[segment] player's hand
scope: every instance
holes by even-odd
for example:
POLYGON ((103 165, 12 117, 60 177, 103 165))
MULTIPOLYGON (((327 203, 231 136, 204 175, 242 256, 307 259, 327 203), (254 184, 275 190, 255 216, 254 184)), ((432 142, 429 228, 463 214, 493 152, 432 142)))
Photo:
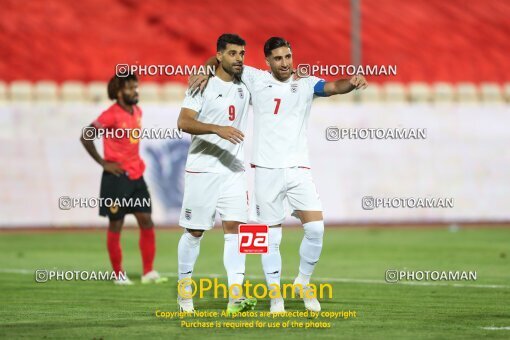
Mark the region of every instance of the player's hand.
POLYGON ((222 138, 229 141, 234 144, 236 144, 241 143, 244 139, 244 134, 239 130, 233 127, 229 126, 219 126, 216 132, 217 135, 222 138))
POLYGON ((192 95, 194 95, 199 92, 203 92, 207 84, 209 79, 209 75, 198 74, 196 75, 191 75, 188 80, 189 90, 192 95))
POLYGON ((310 76, 309 72, 308 74, 308 69, 304 68, 299 68, 301 69, 293 69, 292 75, 292 79, 295 81, 296 81, 302 78, 306 78, 310 76))
POLYGON ((350 80, 350 84, 354 86, 356 90, 357 89, 364 89, 369 85, 363 75, 354 75, 350 80))
POLYGON ((124 172, 124 170, 120 167, 118 163, 112 162, 104 162, 103 165, 103 169, 107 172, 114 174, 114 175, 119 176, 123 174, 124 172))
POLYGON ((292 73, 292 80, 296 81, 302 78, 296 71, 296 69, 294 69, 292 73))

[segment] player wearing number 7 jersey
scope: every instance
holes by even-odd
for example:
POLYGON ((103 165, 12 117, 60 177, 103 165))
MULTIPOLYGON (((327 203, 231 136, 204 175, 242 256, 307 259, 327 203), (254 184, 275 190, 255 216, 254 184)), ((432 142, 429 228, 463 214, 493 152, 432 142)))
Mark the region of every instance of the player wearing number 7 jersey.
MULTIPOLYGON (((367 87, 365 79, 361 76, 329 82, 319 78, 311 76, 296 79, 292 77, 293 65, 291 46, 284 38, 272 37, 264 44, 264 55, 272 73, 245 66, 241 77, 251 94, 254 113, 254 139, 252 164, 255 168, 255 201, 256 221, 269 225, 269 252, 262 255, 262 263, 268 287, 280 286, 281 262, 279 247, 282 238, 281 225, 285 218, 284 199, 288 200, 295 216, 301 220, 304 228, 304 236, 300 248, 300 262, 298 275, 294 282, 296 286, 304 288, 296 293, 302 294, 306 309, 317 312, 321 310, 320 303, 307 287, 322 250, 324 227, 321 202, 312 178, 308 156, 307 127, 312 103, 315 98, 347 93, 355 89, 367 87)), ((282 297, 271 299, 271 312, 284 312, 284 303, 282 297)))
MULTIPOLYGON (((240 312, 255 307, 256 300, 243 298, 237 288, 243 284, 245 269, 245 255, 238 252, 238 225, 248 221, 248 197, 244 164, 243 138, 246 127, 250 95, 246 87, 238 78, 242 71, 245 49, 245 41, 236 35, 224 34, 217 40, 217 53, 216 57, 220 64, 214 77, 210 78, 208 87, 201 93, 194 93, 189 89, 184 100, 178 121, 178 127, 193 135, 187 158, 185 180, 184 196, 179 223, 185 230, 178 244, 178 275, 180 283, 190 283, 192 272, 199 253, 200 241, 205 230, 210 230, 213 226, 217 210, 223 222, 224 236, 224 265, 227 272, 230 297, 227 309, 228 313, 240 312)), ((181 311, 192 312, 194 308, 190 292, 192 286, 188 284, 178 291, 178 301, 181 311)))

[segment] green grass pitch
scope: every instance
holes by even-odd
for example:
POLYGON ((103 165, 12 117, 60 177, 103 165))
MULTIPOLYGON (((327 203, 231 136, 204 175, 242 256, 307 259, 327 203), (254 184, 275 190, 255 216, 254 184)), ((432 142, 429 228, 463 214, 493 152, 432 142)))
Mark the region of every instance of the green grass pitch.
MULTIPOLYGON (((106 233, 101 231, 0 233, 0 338, 75 338, 79 339, 152 338, 176 339, 193 338, 224 339, 234 336, 241 338, 290 339, 300 337, 321 338, 382 338, 444 339, 489 338, 510 338, 510 242, 510 228, 462 228, 454 233, 445 228, 327 228, 322 256, 315 273, 315 283, 332 283, 333 299, 322 299, 323 311, 357 311, 357 318, 328 320, 318 319, 331 324, 329 329, 279 328, 210 329, 181 327, 181 320, 156 318, 155 311, 176 311, 176 251, 180 231, 157 230, 156 270, 173 275, 165 285, 140 285, 141 261, 138 248, 138 231, 126 228, 122 236, 125 269, 136 284, 128 287, 118 287, 109 282, 55 281, 36 284, 34 274, 35 269, 82 270, 110 270, 105 244, 106 233), (387 269, 426 270, 468 270, 477 272, 477 280, 473 282, 427 282, 423 284, 390 284, 383 281, 387 269), (483 327, 497 327, 502 329, 488 330, 483 327)), ((205 234, 195 272, 196 277, 218 274, 221 282, 226 282, 222 261, 223 237, 220 229, 205 234)), ((298 252, 303 230, 285 227, 281 250, 283 258, 283 282, 290 282, 297 272, 299 259, 298 252)), ((259 283, 263 274, 259 255, 248 255, 246 274, 252 282, 259 283)), ((226 301, 208 296, 201 300, 195 299, 195 309, 205 311, 222 311, 226 306, 226 301)), ((288 299, 285 308, 290 311, 304 310, 302 301, 288 299)), ((258 302, 257 311, 268 310, 268 299, 258 302)), ((200 321, 234 321, 221 318, 200 321)), ((307 319, 277 319, 307 322, 307 319)), ((253 319, 234 319, 235 322, 245 322, 253 319)))

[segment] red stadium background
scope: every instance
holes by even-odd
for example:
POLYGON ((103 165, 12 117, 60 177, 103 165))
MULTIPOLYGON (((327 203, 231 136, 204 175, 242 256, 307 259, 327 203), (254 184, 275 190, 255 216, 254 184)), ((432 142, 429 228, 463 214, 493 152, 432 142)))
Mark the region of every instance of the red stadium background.
MULTIPOLYGON (((137 1, 133 0, 31 1, 3 0, 0 15, 0 78, 5 81, 21 80, 86 81, 109 79, 117 63, 164 64, 184 64, 199 65, 215 52, 215 41, 222 32, 236 32, 248 41, 247 63, 265 69, 262 49, 263 43, 270 36, 267 32, 287 38, 293 45, 296 63, 325 64, 351 64, 350 23, 350 0, 285 1, 265 0, 222 3, 210 0, 198 1, 174 0, 137 1)), ((398 64, 398 75, 390 80, 405 82, 416 81, 433 82, 504 82, 510 71, 508 52, 510 48, 510 2, 503 0, 471 1, 459 0, 422 0, 412 1, 390 0, 362 0, 361 5, 362 64, 398 64)), ((375 77, 372 81, 383 82, 389 80, 382 77, 375 77)), ((164 77, 150 77, 156 81, 165 81, 164 77)))

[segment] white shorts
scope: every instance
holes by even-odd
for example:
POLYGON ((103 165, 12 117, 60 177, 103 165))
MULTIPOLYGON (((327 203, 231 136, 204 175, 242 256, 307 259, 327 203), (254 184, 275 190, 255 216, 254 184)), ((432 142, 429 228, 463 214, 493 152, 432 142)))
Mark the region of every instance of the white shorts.
POLYGON ((248 219, 248 196, 245 172, 225 173, 197 173, 185 172, 184 194, 179 223, 180 226, 188 229, 209 230, 213 228, 215 219, 216 211, 218 211, 223 221, 237 221, 246 223, 248 219))
POLYGON ((255 211, 251 210, 253 219, 260 223, 266 224, 270 226, 280 224, 284 221, 286 216, 285 199, 293 211, 297 210, 310 211, 322 211, 322 205, 312 177, 311 170, 307 168, 296 167, 288 168, 275 168, 275 169, 259 167, 255 167, 255 185, 254 189, 255 193, 255 211))

